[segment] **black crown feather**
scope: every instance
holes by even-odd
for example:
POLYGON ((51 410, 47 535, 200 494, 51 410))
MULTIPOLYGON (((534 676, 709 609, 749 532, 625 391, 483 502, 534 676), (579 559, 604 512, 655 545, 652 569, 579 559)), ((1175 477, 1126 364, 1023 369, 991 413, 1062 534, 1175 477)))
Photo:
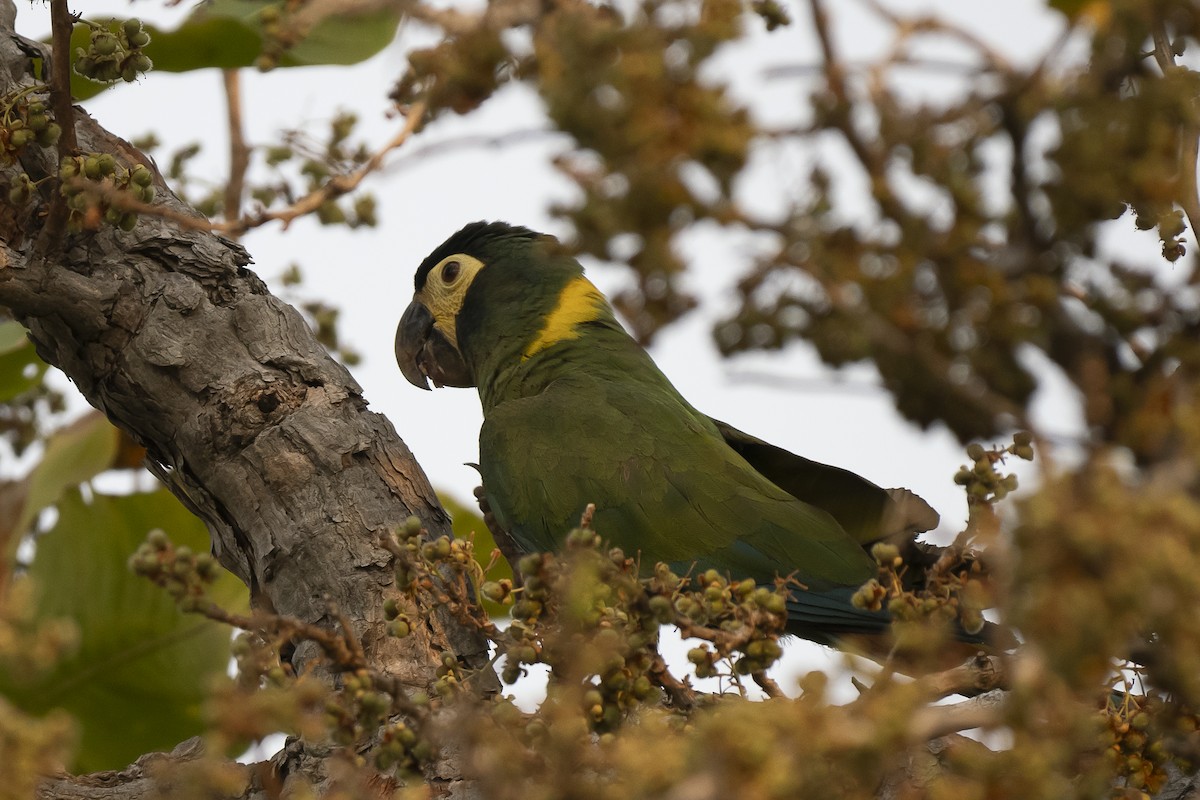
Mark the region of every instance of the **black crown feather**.
POLYGON ((501 239, 521 239, 534 240, 545 236, 527 228, 498 221, 493 222, 477 221, 468 224, 450 237, 425 258, 415 274, 415 290, 420 291, 423 287, 429 272, 446 257, 459 253, 481 258, 483 247, 501 239))

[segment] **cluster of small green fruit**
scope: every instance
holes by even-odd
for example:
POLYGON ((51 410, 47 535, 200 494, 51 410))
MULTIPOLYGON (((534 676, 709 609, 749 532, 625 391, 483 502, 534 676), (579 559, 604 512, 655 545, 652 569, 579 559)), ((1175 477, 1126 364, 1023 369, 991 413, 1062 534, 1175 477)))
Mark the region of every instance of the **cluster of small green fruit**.
POLYGON ((424 726, 431 698, 423 692, 414 692, 398 705, 392 693, 381 686, 368 670, 360 669, 343 674, 341 689, 324 699, 324 726, 333 742, 346 747, 360 744, 378 730, 378 741, 370 755, 377 768, 385 770, 395 769, 408 773, 419 772, 422 766, 437 757, 437 748, 424 726), (392 718, 402 711, 407 715, 407 719, 392 718))
POLYGON ((498 651, 506 657, 500 676, 505 683, 514 683, 530 664, 546 663, 555 676, 562 679, 558 699, 579 706, 591 731, 602 734, 614 730, 632 709, 663 696, 651 676, 656 666, 659 623, 647 607, 647 597, 637 578, 636 563, 617 548, 605 550, 596 532, 583 527, 568 534, 566 555, 528 554, 518 563, 523 585, 506 599, 514 602, 510 626, 495 638, 498 651))
POLYGON ((150 41, 150 36, 143 28, 141 21, 135 18, 126 20, 115 33, 105 27, 91 23, 91 32, 88 49, 77 48, 74 68, 77 73, 94 81, 108 83, 121 79, 127 82, 135 82, 139 76, 152 68, 152 61, 142 50, 150 41))
MULTIPOLYGON (((396 558, 395 574, 397 587, 410 593, 426 595, 426 605, 446 607, 464 623, 478 627, 486 636, 495 633, 495 627, 478 604, 469 587, 479 584, 483 577, 482 570, 475 558, 471 541, 443 536, 430 541, 418 518, 410 517, 394 534, 394 538, 385 543, 396 558)), ((458 693, 467 675, 453 654, 445 653, 437 670, 433 690, 440 697, 447 698, 458 693)), ((383 607, 389 634, 398 638, 405 638, 413 632, 413 622, 395 598, 387 598, 383 607)))
POLYGON ((471 572, 476 563, 468 542, 452 539, 448 536, 443 536, 429 542, 421 535, 425 532, 418 517, 410 517, 395 533, 395 540, 399 546, 394 554, 399 556, 396 572, 397 588, 408 589, 419 579, 426 578, 421 588, 429 588, 430 576, 422 567, 436 563, 471 572))
POLYGON ((983 612, 994 602, 982 579, 982 567, 979 561, 964 559, 962 563, 945 570, 930 570, 917 587, 906 586, 907 567, 896 546, 888 543, 876 543, 870 551, 879 568, 879 574, 860 587, 851 599, 854 606, 875 612, 885 608, 896 623, 918 623, 918 626, 899 626, 895 629, 897 645, 900 649, 919 650, 921 645, 931 641, 928 635, 931 631, 920 630, 925 623, 948 626, 956 622, 968 634, 978 634, 985 626, 983 612))
POLYGON ((175 546, 162 530, 155 529, 148 534, 147 539, 130 558, 128 564, 133 572, 148 578, 163 588, 178 601, 180 608, 185 611, 196 610, 207 601, 207 588, 217 577, 219 570, 215 560, 209 553, 196 553, 187 546, 175 546))
MULTIPOLYGON (((751 675, 767 670, 783 652, 779 642, 787 622, 787 582, 774 587, 757 586, 753 581, 732 581, 713 569, 694 576, 678 576, 666 564, 658 564, 652 576, 640 578, 638 562, 618 548, 607 548, 593 529, 581 527, 568 534, 564 554, 527 554, 516 565, 522 580, 480 580, 470 541, 441 537, 429 542, 419 520, 413 517, 397 530, 389 548, 397 557, 397 587, 409 593, 437 591, 463 596, 441 604, 460 616, 468 605, 480 615, 477 625, 504 657, 500 678, 509 685, 519 679, 529 665, 546 664, 565 686, 579 687, 578 676, 590 676, 578 698, 592 732, 603 734, 616 728, 633 708, 662 699, 664 686, 675 685, 657 649, 661 625, 677 624, 685 634, 706 641, 690 656, 698 677, 751 675), (511 607, 511 622, 501 631, 479 612, 478 597, 511 607), (479 586, 477 596, 469 586, 479 586)), ((455 694, 468 677, 453 657, 448 654, 439 670, 434 692, 445 698, 455 694)), ((388 600, 384 608, 393 636, 409 636, 414 625, 398 601, 388 600)))
POLYGON ((1022 430, 1013 435, 1013 444, 1003 448, 988 449, 976 442, 968 446, 967 455, 974 463, 970 466, 961 466, 954 478, 955 483, 964 487, 968 495, 969 502, 990 502, 1001 500, 1018 487, 1017 477, 1013 474, 1001 475, 996 469, 996 465, 1002 462, 1006 455, 1012 455, 1024 460, 1032 461, 1034 456, 1031 433, 1022 430))
POLYGON ((1195 768, 1179 753, 1172 750, 1188 751, 1187 747, 1176 747, 1195 735, 1198 719, 1195 714, 1184 712, 1165 714, 1163 704, 1156 697, 1134 694, 1127 690, 1110 694, 1104 713, 1105 727, 1105 758, 1131 791, 1120 796, 1150 797, 1148 793, 1158 793, 1168 778, 1168 763, 1174 759, 1176 767, 1188 774, 1195 768))
POLYGON ((376 729, 392 712, 393 699, 389 692, 378 690, 366 669, 344 674, 342 690, 327 702, 325 712, 327 725, 331 730, 334 741, 339 744, 348 745, 360 740, 368 731, 376 729))
POLYGON ((379 743, 374 750, 374 764, 380 770, 396 769, 403 773, 418 773, 423 764, 431 763, 437 755, 437 749, 427 736, 422 736, 418 730, 403 721, 397 720, 384 727, 380 733, 379 743))
POLYGON ((257 688, 264 679, 268 685, 279 687, 285 686, 293 676, 290 665, 286 666, 281 662, 277 648, 258 631, 241 631, 233 640, 231 651, 237 666, 236 674, 239 682, 248 687, 257 688))
POLYGON ((1187 252, 1183 239, 1187 227, 1183 211, 1176 208, 1168 201, 1162 204, 1154 203, 1139 207, 1134 207, 1136 228, 1145 231, 1157 228, 1164 258, 1171 262, 1176 262, 1187 252))
POLYGON ((661 625, 676 624, 685 636, 703 640, 687 654, 697 678, 750 675, 766 671, 783 654, 779 641, 787 622, 787 583, 773 587, 760 586, 751 580, 734 581, 712 569, 691 577, 675 574, 667 564, 657 564, 651 577, 639 578, 638 563, 619 548, 607 549, 595 531, 582 527, 568 534, 566 555, 530 554, 519 561, 522 587, 499 598, 513 603, 511 624, 495 641, 506 658, 501 679, 512 684, 529 664, 546 663, 555 674, 571 675, 585 673, 594 676, 582 697, 585 716, 593 731, 601 734, 614 730, 632 709, 661 700, 664 688, 673 682, 657 649, 661 625))
MULTIPOLYGON (((249 728, 262 728, 262 720, 279 720, 287 730, 311 710, 319 715, 319 727, 336 745, 349 746, 360 744, 377 730, 379 738, 371 756, 378 768, 415 772, 435 757, 438 749, 423 727, 432 698, 424 692, 400 693, 389 681, 364 668, 345 669, 345 664, 332 663, 333 672, 343 675, 340 688, 332 693, 320 682, 305 674, 297 677, 290 663, 280 658, 280 645, 294 642, 296 620, 259 613, 253 620, 265 627, 241 632, 233 641, 231 651, 237 662, 237 691, 251 690, 253 696, 227 694, 237 706, 236 718, 226 715, 226 722, 234 726, 240 739, 249 728), (388 719, 403 711, 407 720, 388 719), (262 689, 285 689, 289 691, 273 694, 262 689)), ((167 590, 182 611, 199 612, 219 611, 208 596, 208 588, 220 571, 213 556, 173 544, 163 531, 155 529, 129 559, 129 568, 167 590)), ((462 678, 453 654, 447 654, 439 671, 439 684, 450 675, 456 681, 462 678)), ((280 728, 264 727, 262 733, 280 728)))
POLYGON ((103 186, 143 203, 151 203, 156 196, 153 173, 147 166, 139 164, 127 169, 116 161, 115 157, 108 153, 92 153, 83 155, 64 157, 60 164, 59 176, 70 213, 68 225, 76 230, 97 228, 101 220, 125 231, 133 230, 139 216, 133 211, 121 208, 119 203, 113 203, 102 194, 95 192, 92 185, 103 186))
MULTIPOLYGON (((672 609, 685 619, 701 625, 712 626, 735 637, 723 647, 721 642, 701 645, 690 650, 687 656, 699 678, 717 677, 720 673, 719 662, 733 655, 733 671, 742 676, 767 671, 782 655, 782 647, 778 641, 787 623, 787 583, 778 584, 774 589, 756 584, 753 580, 732 581, 716 570, 710 569, 688 582, 682 581, 682 591, 676 590, 672 609), (698 587, 694 590, 688 590, 692 583, 698 587)), ((651 597, 651 608, 655 609, 655 598, 651 597)), ((677 576, 665 575, 666 582, 677 576)))
POLYGON ((296 34, 290 32, 285 16, 289 4, 280 2, 265 4, 259 12, 259 22, 262 27, 263 45, 262 51, 256 60, 255 66, 261 71, 269 71, 278 66, 280 57, 296 39, 296 34))
MULTIPOLYGON (((277 202, 292 203, 296 196, 325 190, 337 181, 364 167, 371 159, 372 153, 365 143, 352 139, 358 124, 357 115, 341 112, 330 121, 328 140, 317 140, 309 130, 284 132, 281 144, 267 147, 264 152, 266 165, 276 171, 277 177, 250 189, 252 198, 268 208, 277 202), (290 170, 284 168, 288 164, 293 165, 290 170)), ((335 191, 316 209, 316 218, 323 225, 346 225, 351 228, 373 227, 378 224, 377 201, 370 193, 357 193, 347 196, 335 191)))
POLYGON ((0 140, 3 144, 5 159, 10 163, 14 160, 18 152, 30 144, 36 144, 46 148, 57 144, 62 132, 61 128, 57 123, 52 121, 45 105, 42 101, 21 96, 17 101, 6 105, 0 130, 0 140))

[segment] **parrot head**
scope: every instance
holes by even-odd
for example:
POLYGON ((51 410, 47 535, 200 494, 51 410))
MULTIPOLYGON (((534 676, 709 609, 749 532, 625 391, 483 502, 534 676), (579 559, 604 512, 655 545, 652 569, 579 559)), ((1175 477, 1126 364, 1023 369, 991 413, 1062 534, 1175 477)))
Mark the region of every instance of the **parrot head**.
POLYGON ((611 314, 603 297, 582 275, 582 267, 550 236, 500 222, 474 222, 455 233, 426 258, 415 273, 415 295, 400 319, 395 342, 396 359, 405 378, 418 388, 429 389, 429 380, 437 386, 476 387, 492 371, 507 363, 518 362, 570 333, 573 325, 611 314))

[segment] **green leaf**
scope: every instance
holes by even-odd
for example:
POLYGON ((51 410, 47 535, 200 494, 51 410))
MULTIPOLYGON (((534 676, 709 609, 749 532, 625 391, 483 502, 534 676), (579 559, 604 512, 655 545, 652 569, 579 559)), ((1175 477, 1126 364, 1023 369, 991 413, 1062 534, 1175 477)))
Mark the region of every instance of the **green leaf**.
POLYGON ((251 66, 261 51, 261 37, 255 26, 234 18, 208 15, 200 12, 173 31, 165 31, 146 25, 146 30, 151 36, 151 42, 143 50, 152 59, 155 71, 182 72, 211 67, 224 69, 251 66))
MULTIPOLYGON (((37 682, 22 682, 19 676, 4 676, 0 683, 11 700, 27 711, 40 714, 56 707, 66 710, 78 720, 83 734, 74 769, 83 772, 120 768, 146 752, 165 750, 202 731, 201 707, 212 678, 225 673, 230 659, 230 628, 194 615, 183 615, 164 591, 129 571, 125 562, 152 528, 163 528, 175 543, 202 552, 210 548, 206 527, 163 488, 154 492, 120 497, 97 495, 87 504, 78 491, 70 491, 59 503, 59 521, 53 530, 40 539, 28 578, 34 581, 38 619, 72 619, 79 629, 79 651, 37 682)), ((246 606, 245 588, 231 575, 224 573, 214 589, 214 599, 230 608, 246 606)))
MULTIPOLYGON (((474 538, 474 554, 481 567, 486 568, 496 547, 494 538, 480 514, 471 507, 466 506, 447 494, 438 491, 438 499, 452 518, 452 530, 455 538, 462 539, 474 538)), ((498 581, 505 578, 512 579, 513 575, 511 567, 504 558, 500 558, 497 563, 487 575, 488 580, 498 581)), ((509 613, 509 607, 483 600, 483 606, 490 616, 506 617, 509 613)))
POLYGON ((25 328, 19 323, 15 321, 7 321, 0 324, 0 355, 6 354, 19 349, 28 342, 25 332, 25 328))
POLYGON ((26 336, 24 326, 15 321, 0 322, 0 402, 9 402, 37 386, 45 373, 47 366, 37 355, 32 343, 26 336))
POLYGON ((333 17, 325 20, 304 39, 284 54, 280 61, 280 66, 339 65, 346 66, 364 61, 381 51, 394 40, 401 15, 393 9, 382 9, 371 12, 333 17))
MULTIPOLYGON (((263 52, 264 28, 261 16, 264 8, 278 5, 260 0, 213 0, 202 5, 175 30, 165 30, 149 25, 143 26, 152 39, 143 51, 152 61, 157 72, 185 72, 208 68, 232 69, 253 66, 263 52)), ((346 65, 358 63, 378 53, 394 39, 402 15, 395 9, 378 9, 365 12, 340 14, 323 20, 301 40, 281 55, 277 66, 346 65)), ((72 92, 76 99, 83 100, 98 94, 109 87, 72 73, 72 92)), ((76 48, 87 49, 90 36, 88 25, 76 25, 72 37, 72 59, 76 48)), ((124 20, 114 20, 108 26, 115 30, 124 20)))
POLYGON ((14 544, 27 530, 40 511, 56 502, 67 488, 77 486, 111 467, 118 452, 119 433, 104 416, 92 411, 76 422, 54 433, 47 441, 44 455, 26 479, 27 491, 23 507, 12 530, 17 535, 13 537, 14 544))

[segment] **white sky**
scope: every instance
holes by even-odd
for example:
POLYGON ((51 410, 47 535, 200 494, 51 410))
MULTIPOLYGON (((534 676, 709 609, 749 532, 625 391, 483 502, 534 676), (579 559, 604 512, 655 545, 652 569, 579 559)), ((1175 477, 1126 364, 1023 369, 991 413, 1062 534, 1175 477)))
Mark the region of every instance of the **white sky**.
MULTIPOLYGON (((466 149, 403 164, 408 147, 391 155, 392 169, 366 182, 379 199, 380 227, 352 232, 301 221, 284 234, 275 224, 249 234, 243 241, 255 259, 254 269, 280 294, 278 278, 291 262, 298 262, 305 274, 304 297, 318 297, 343 310, 341 332, 347 343, 364 354, 364 363, 352 369, 373 409, 388 416, 437 486, 467 500, 478 476, 463 463, 477 460, 478 400, 473 390, 420 391, 407 384, 393 362, 392 345, 396 321, 412 295, 412 273, 426 254, 463 224, 476 219, 500 219, 551 232, 566 232, 545 211, 552 202, 572 199, 574 190, 548 163, 566 144, 562 137, 540 139, 499 150, 466 149)), ((851 469, 884 486, 908 486, 942 512, 942 534, 952 536, 966 519, 966 501, 950 479, 965 457, 952 436, 941 427, 922 432, 902 420, 876 382, 873 367, 855 367, 836 375, 823 368, 809 346, 797 344, 782 352, 719 360, 709 334, 711 321, 732 307, 731 288, 754 256, 753 241, 705 227, 684 238, 683 251, 698 267, 687 283, 705 299, 704 309, 664 332, 651 352, 660 366, 697 408, 802 455, 851 469), (783 388, 745 378, 750 372, 804 380, 804 386, 783 388)), ((309 123, 316 137, 325 136, 326 121, 340 109, 356 111, 362 122, 357 134, 376 146, 392 136, 399 121, 386 119, 387 94, 403 67, 405 50, 435 41, 429 30, 408 26, 389 49, 357 67, 280 70, 265 74, 245 70, 243 101, 251 142, 270 143, 278 130, 309 123)), ((153 130, 165 144, 159 154, 200 138, 207 151, 195 164, 217 176, 225 175, 226 135, 220 74, 209 72, 181 75, 153 73, 135 86, 121 86, 85 104, 104 126, 129 139, 153 130)), ((820 62, 805 2, 785 1, 795 25, 723 52, 708 77, 730 82, 738 97, 751 101, 758 119, 777 125, 804 119, 802 78, 764 78, 767 68, 820 62)), ((1017 63, 1031 63, 1057 40, 1063 21, 1037 0, 978 3, 891 0, 885 5, 898 12, 932 11, 965 27, 1017 63)), ((507 89, 470 117, 441 119, 411 143, 417 146, 470 134, 496 134, 545 126, 537 96, 521 85, 507 89)), ((840 153, 791 147, 760 152, 738 195, 767 212, 799 192, 806 164, 818 157, 836 166, 840 153)), ((855 0, 826 3, 835 17, 837 45, 852 61, 868 61, 889 43, 888 31, 855 0)), ((1047 374, 1049 391, 1041 391, 1034 405, 1042 425, 1056 434, 1079 434, 1081 421, 1063 381, 1047 374)), ((74 4, 91 18, 137 15, 154 22, 182 19, 188 6, 164 10, 160 3, 90 0, 74 4)), ((962 89, 958 78, 919 73, 906 85, 915 97, 933 101, 962 89)), ((44 3, 19 0, 18 30, 40 38, 50 30, 44 3)), ((1153 241, 1121 236, 1118 242, 1149 264, 1162 264, 1153 241)), ((607 291, 623 285, 628 277, 620 268, 590 268, 592 281, 607 291)), ((964 50, 946 42, 922 51, 929 57, 963 59, 964 50)), ((862 213, 851 178, 846 180, 846 213, 862 213)))

